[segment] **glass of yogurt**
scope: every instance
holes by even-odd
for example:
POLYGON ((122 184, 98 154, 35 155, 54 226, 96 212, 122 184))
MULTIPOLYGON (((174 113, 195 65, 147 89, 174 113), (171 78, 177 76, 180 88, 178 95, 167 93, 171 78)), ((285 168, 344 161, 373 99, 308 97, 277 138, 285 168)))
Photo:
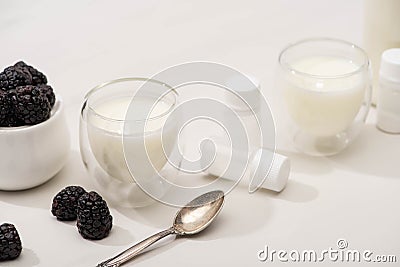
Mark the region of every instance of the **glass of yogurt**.
POLYGON ((325 156, 337 154, 349 145, 359 133, 366 119, 371 101, 371 77, 369 60, 367 55, 362 49, 351 43, 341 40, 325 38, 303 40, 288 46, 279 54, 279 65, 280 69, 279 84, 290 120, 287 130, 293 138, 294 146, 299 150, 307 154, 318 156, 325 156))
MULTIPOLYGON (((89 91, 85 98, 80 117, 80 148, 83 161, 98 190, 107 197, 107 200, 119 206, 132 207, 142 207, 152 203, 153 199, 145 193, 135 181, 126 163, 124 149, 124 142, 130 142, 125 147, 135 148, 144 138, 146 147, 146 154, 137 156, 135 164, 140 166, 149 160, 156 172, 162 172, 167 162, 168 156, 173 151, 166 151, 165 147, 175 147, 170 144, 163 144, 163 142, 176 142, 178 134, 176 127, 170 125, 178 122, 175 120, 167 120, 177 104, 177 92, 162 82, 145 78, 124 78, 104 83, 89 91), (128 133, 124 128, 127 123, 133 125, 144 125, 144 133, 133 130, 128 133), (127 121, 127 113, 130 108, 143 116, 132 121, 127 121), (140 97, 135 96, 138 90, 145 83, 148 90, 141 92, 140 97), (148 114, 141 114, 148 106, 152 107, 148 114), (161 98, 154 98, 164 91, 161 98), (131 101, 136 97, 134 103, 131 101)), ((163 184, 158 181, 154 184, 156 191, 163 195, 168 189, 168 183, 163 184)), ((130 127, 138 130, 141 127, 130 127)), ((149 184, 153 180, 149 176, 149 184)))

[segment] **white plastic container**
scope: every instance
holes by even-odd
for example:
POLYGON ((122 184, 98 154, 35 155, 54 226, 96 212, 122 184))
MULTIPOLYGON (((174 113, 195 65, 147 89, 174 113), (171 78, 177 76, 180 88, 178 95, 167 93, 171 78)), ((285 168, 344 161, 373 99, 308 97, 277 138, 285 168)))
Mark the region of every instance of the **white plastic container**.
POLYGON ((277 192, 281 192, 286 187, 290 172, 290 160, 286 157, 264 148, 256 148, 249 158, 245 152, 242 157, 233 158, 231 148, 221 139, 213 137, 214 143, 216 147, 216 154, 213 155, 214 151, 212 143, 204 143, 202 147, 202 151, 205 155, 202 158, 204 166, 208 164, 208 159, 213 158, 213 162, 204 171, 207 173, 217 177, 233 181, 237 181, 241 179, 249 183, 249 192, 252 193, 256 191, 259 187, 277 192), (247 160, 247 166, 244 173, 241 167, 247 160), (231 172, 227 172, 227 168, 232 168, 231 172), (235 177, 230 175, 231 174, 237 175, 235 177), (241 173, 243 177, 239 177, 241 173))
POLYGON ((393 48, 385 51, 382 55, 379 79, 379 89, 377 109, 377 127, 385 132, 400 134, 400 48, 393 48))

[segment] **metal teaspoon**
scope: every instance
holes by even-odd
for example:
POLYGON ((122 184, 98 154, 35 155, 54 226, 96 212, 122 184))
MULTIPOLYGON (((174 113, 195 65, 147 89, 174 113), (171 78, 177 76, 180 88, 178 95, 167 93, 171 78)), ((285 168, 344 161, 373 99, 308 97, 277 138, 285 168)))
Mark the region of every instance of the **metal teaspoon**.
POLYGON ((134 245, 116 256, 101 263, 96 267, 118 267, 136 256, 146 248, 163 238, 171 234, 175 234, 180 236, 196 234, 205 229, 216 217, 222 208, 224 201, 224 192, 218 190, 206 193, 194 199, 186 205, 176 214, 172 228, 170 228, 155 234, 134 245))

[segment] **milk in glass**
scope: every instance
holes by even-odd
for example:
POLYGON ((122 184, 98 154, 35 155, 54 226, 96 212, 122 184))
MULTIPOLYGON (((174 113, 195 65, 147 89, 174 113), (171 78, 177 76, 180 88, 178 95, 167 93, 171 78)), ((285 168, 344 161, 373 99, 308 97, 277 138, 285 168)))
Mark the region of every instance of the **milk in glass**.
POLYGON ((365 79, 362 74, 356 75, 346 75, 357 71, 359 67, 349 59, 333 56, 312 56, 300 59, 291 63, 292 75, 288 77, 289 81, 286 86, 284 94, 287 102, 290 115, 299 128, 310 135, 322 137, 326 137, 333 136, 345 130, 351 125, 357 114, 363 102, 366 85, 365 79), (341 75, 344 78, 338 79, 341 75))
MULTIPOLYGON (((127 145, 133 149, 143 144, 142 132, 130 133, 123 139, 125 117, 133 97, 123 96, 98 103, 95 106, 91 107, 93 112, 88 114, 88 134, 90 146, 95 157, 101 167, 111 176, 125 182, 132 182, 133 178, 129 172, 125 159, 123 149, 123 140, 128 143, 127 145)), ((141 165, 141 161, 144 162, 149 158, 154 168, 158 171, 162 169, 166 162, 167 158, 163 149, 162 142, 174 142, 176 138, 176 134, 172 127, 165 127, 162 140, 162 133, 163 127, 168 116, 166 114, 171 108, 171 104, 161 101, 154 103, 154 99, 150 98, 142 97, 135 100, 135 109, 139 110, 145 109, 154 104, 153 109, 151 111, 144 125, 144 138, 147 154, 141 155, 140 156, 135 164, 141 165)), ((144 123, 139 121, 136 123, 144 123)))

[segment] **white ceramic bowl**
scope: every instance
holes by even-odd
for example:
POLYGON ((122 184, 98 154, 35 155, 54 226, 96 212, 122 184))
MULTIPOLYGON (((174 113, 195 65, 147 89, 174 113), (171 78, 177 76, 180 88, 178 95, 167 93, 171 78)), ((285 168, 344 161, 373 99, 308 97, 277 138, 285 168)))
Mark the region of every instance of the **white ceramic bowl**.
POLYGON ((64 112, 64 102, 58 97, 52 111, 51 117, 46 121, 36 125, 11 128, 0 127, 0 190, 19 190, 28 189, 39 185, 47 181, 56 175, 64 165, 67 159, 70 149, 70 138, 64 112))

